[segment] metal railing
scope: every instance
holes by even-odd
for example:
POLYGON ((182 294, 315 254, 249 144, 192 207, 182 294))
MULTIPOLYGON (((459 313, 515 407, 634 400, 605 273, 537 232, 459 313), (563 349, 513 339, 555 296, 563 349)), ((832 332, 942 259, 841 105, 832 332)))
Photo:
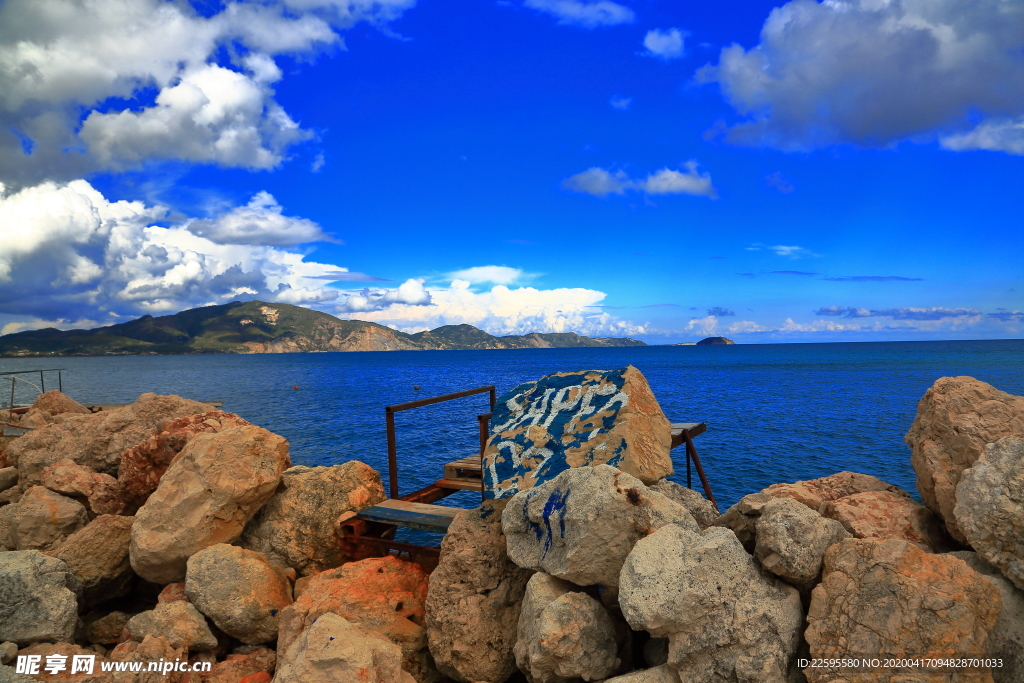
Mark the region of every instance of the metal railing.
POLYGON ((15 386, 17 381, 21 381, 26 384, 35 388, 41 393, 45 393, 45 372, 58 372, 58 390, 62 392, 62 372, 68 369, 46 369, 44 370, 34 370, 16 371, 0 372, 0 376, 4 377, 12 382, 9 404, 9 411, 14 409, 15 386), (32 383, 15 376, 25 374, 34 374, 38 373, 40 377, 40 385, 38 388, 32 383))

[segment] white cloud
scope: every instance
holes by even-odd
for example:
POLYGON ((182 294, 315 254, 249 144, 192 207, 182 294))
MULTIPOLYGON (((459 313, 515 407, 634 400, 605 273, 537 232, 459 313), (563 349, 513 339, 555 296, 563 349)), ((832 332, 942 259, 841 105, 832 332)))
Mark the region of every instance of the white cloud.
POLYGON ((218 244, 255 245, 286 247, 316 241, 338 241, 323 232, 319 225, 309 219, 282 216, 283 209, 271 195, 264 191, 256 194, 245 207, 237 207, 214 219, 196 219, 185 225, 192 233, 218 244))
POLYGON ((956 151, 980 150, 999 151, 1015 155, 1024 155, 1024 116, 1013 119, 995 119, 982 122, 972 130, 964 133, 951 135, 940 138, 940 143, 944 148, 956 151))
MULTIPOLYGON (((1019 58, 1024 44, 1024 15, 1019 2, 1008 0, 978 0, 968 3, 957 0, 831 0, 819 3, 812 0, 793 0, 771 11, 763 26, 759 44, 748 50, 736 44, 723 48, 717 66, 706 66, 697 72, 698 81, 719 83, 726 98, 748 120, 728 130, 727 138, 733 142, 765 145, 785 149, 809 149, 843 142, 866 146, 882 146, 915 136, 930 137, 968 128, 967 115, 977 112, 995 122, 1024 114, 1024 62, 1019 58)), ((952 136, 950 145, 970 145, 972 141, 952 136)), ((984 123, 978 129, 978 145, 986 130, 984 123)), ((1002 149, 995 136, 988 141, 1002 149)))
POLYGON ((610 106, 621 111, 628 110, 632 102, 632 98, 626 97, 613 96, 609 101, 610 106))
MULTIPOLYGON (((773 252, 775 255, 795 259, 806 257, 817 257, 819 255, 810 250, 800 246, 794 245, 776 245, 768 246, 760 243, 756 243, 744 249, 751 251, 759 251, 763 249, 773 252)), ((810 275, 815 273, 798 273, 801 274, 806 274, 810 275)))
POLYGON ((580 26, 586 28, 593 28, 632 23, 635 19, 635 13, 630 9, 609 0, 524 0, 524 6, 541 11, 557 18, 559 24, 580 26))
POLYGON ((707 317, 691 319, 683 330, 689 334, 694 334, 702 336, 712 336, 717 334, 718 318, 713 315, 705 316, 707 317))
POLYGON ((594 313, 591 308, 606 297, 603 292, 580 288, 564 288, 541 290, 529 287, 510 288, 500 284, 485 292, 474 292, 466 280, 454 280, 448 288, 430 289, 430 305, 395 304, 384 310, 365 313, 355 313, 353 317, 392 326, 408 331, 417 331, 445 325, 470 324, 496 335, 523 334, 531 332, 572 332, 593 336, 617 336, 645 334, 645 326, 619 320, 606 313, 594 313))
MULTIPOLYGON (((263 212, 263 232, 255 231, 255 244, 220 244, 190 231, 188 222, 161 228, 152 223, 165 218, 167 209, 129 201, 110 202, 83 179, 64 184, 48 182, 0 197, 0 305, 0 313, 49 320, 105 319, 112 313, 131 315, 181 310, 199 305, 226 302, 245 295, 288 303, 311 304, 339 299, 339 290, 324 287, 324 277, 345 271, 337 266, 305 261, 302 255, 266 243, 276 228, 287 223, 311 233, 317 226, 278 215, 280 208, 263 192, 247 207, 226 213, 227 217, 263 212)), ((233 230, 231 219, 221 231, 233 230)), ((238 238, 245 229, 239 228, 233 237, 238 238)))
POLYGON ((718 197, 717 189, 713 186, 711 177, 709 173, 699 171, 699 166, 696 161, 691 160, 682 165, 686 171, 682 172, 667 168, 662 169, 641 180, 630 179, 622 169, 612 173, 600 167, 593 167, 567 178, 562 184, 565 189, 600 197, 610 194, 623 194, 627 190, 638 190, 651 195, 674 194, 688 194, 708 197, 714 199, 718 197))
POLYGON ((504 285, 509 285, 531 276, 520 269, 504 266, 489 265, 474 267, 453 272, 449 275, 454 279, 464 280, 474 284, 490 283, 504 285))
POLYGON ((332 309, 338 314, 378 311, 391 308, 396 305, 411 306, 426 306, 432 303, 431 295, 424 285, 425 279, 409 279, 397 288, 366 288, 357 292, 347 293, 332 309))
POLYGON ((655 29, 648 31, 643 40, 643 44, 647 51, 645 54, 668 61, 684 57, 684 40, 687 34, 676 27, 669 29, 655 29))
POLYGON ((414 0, 391 1, 281 0, 231 2, 211 17, 200 16, 186 3, 157 0, 9 0, 0 4, 0 180, 22 187, 38 184, 42 179, 70 179, 101 168, 117 170, 139 165, 149 159, 174 159, 247 168, 272 168, 281 161, 288 146, 309 136, 275 103, 270 85, 282 76, 273 58, 284 53, 307 54, 342 42, 337 32, 361 20, 381 26, 414 4, 414 0), (123 110, 108 110, 108 98, 142 98, 123 110), (147 99, 155 91, 156 103, 147 99))

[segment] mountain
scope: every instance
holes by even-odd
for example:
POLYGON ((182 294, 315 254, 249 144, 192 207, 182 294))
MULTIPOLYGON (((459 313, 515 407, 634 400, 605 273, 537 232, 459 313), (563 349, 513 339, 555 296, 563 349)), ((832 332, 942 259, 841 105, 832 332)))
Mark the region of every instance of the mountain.
POLYGON ((589 338, 570 333, 534 333, 518 336, 495 337, 470 325, 452 325, 414 334, 406 334, 375 323, 340 319, 328 314, 291 305, 251 301, 191 309, 172 315, 156 317, 149 315, 129 322, 88 330, 60 330, 49 328, 0 336, 0 357, 153 354, 324 352, 333 351, 443 350, 619 346, 644 346, 643 342, 627 338, 589 338))

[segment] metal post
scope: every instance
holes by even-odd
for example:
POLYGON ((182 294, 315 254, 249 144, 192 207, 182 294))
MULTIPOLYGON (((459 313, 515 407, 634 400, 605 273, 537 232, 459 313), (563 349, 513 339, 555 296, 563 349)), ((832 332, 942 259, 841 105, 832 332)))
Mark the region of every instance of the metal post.
POLYGON ((58 370, 58 378, 59 390, 62 394, 63 393, 62 386, 62 375, 60 370, 58 370))
POLYGON ((389 407, 385 407, 388 448, 389 480, 390 480, 390 497, 397 500, 399 496, 399 491, 397 477, 397 454, 395 434, 395 423, 394 414, 389 407))
POLYGON ((688 488, 692 489, 692 483, 691 466, 689 452, 687 448, 686 453, 686 463, 687 485, 688 488))
POLYGON ((11 393, 10 398, 9 411, 13 411, 15 390, 15 378, 11 377, 12 386, 11 387, 11 393))
POLYGON ((714 506, 716 510, 720 512, 707 479, 693 443, 688 433, 684 430, 683 435, 685 440, 688 456, 692 457, 707 498, 714 506))
POLYGON ((45 387, 44 376, 43 371, 40 371, 41 393, 45 393, 45 387))
POLYGON ((490 406, 492 412, 493 412, 496 404, 496 388, 492 385, 489 392, 490 406))

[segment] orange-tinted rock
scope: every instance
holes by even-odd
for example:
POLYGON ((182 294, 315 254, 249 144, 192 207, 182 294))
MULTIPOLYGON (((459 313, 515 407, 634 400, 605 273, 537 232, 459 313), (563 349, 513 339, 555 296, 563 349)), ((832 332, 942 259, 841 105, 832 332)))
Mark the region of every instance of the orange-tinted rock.
POLYGON ((323 614, 334 613, 353 623, 380 633, 401 647, 403 656, 402 668, 412 674, 419 682, 434 681, 440 678, 427 651, 426 630, 423 626, 428 585, 428 576, 419 565, 388 556, 383 558, 374 558, 346 564, 313 577, 300 597, 282 612, 278 638, 278 656, 282 656, 307 628, 323 614))
POLYGON ((240 678, 237 683, 271 683, 272 677, 266 672, 261 672, 263 671, 240 678))
POLYGON ((36 643, 18 651, 18 656, 29 656, 34 655, 41 656, 39 673, 30 677, 40 681, 73 681, 77 683, 114 683, 115 679, 112 674, 101 672, 101 662, 105 662, 106 658, 100 656, 93 650, 64 642, 54 643, 36 643), (73 659, 75 655, 95 657, 92 675, 80 673, 71 674, 73 659), (47 656, 54 655, 66 658, 55 660, 64 668, 47 670, 47 656))
POLYGON ((49 413, 53 415, 66 414, 70 413, 75 414, 90 414, 89 409, 68 396, 56 390, 52 390, 47 392, 40 394, 33 403, 33 407, 49 413))
POLYGON ((162 422, 152 435, 122 453, 118 473, 118 481, 123 491, 123 496, 131 509, 137 509, 156 488, 161 478, 174 459, 191 439, 198 433, 218 432, 229 427, 243 426, 252 424, 234 414, 220 411, 210 411, 162 422))
POLYGON ((121 498, 121 490, 116 479, 109 475, 95 472, 92 468, 78 464, 69 459, 64 459, 42 469, 41 482, 44 487, 61 494, 85 500, 88 509, 95 515, 120 515, 125 506, 121 498))
POLYGON ((147 635, 141 642, 130 640, 121 643, 109 653, 109 659, 113 661, 132 662, 143 662, 143 672, 138 674, 136 678, 116 679, 118 683, 131 681, 135 683, 173 683, 175 679, 170 676, 165 676, 159 672, 149 672, 145 670, 149 662, 162 659, 166 661, 184 660, 188 659, 188 652, 186 648, 172 646, 168 639, 162 636, 147 635))
POLYGON ((67 537, 85 526, 89 521, 88 515, 84 507, 75 500, 61 495, 41 486, 36 486, 28 489, 9 513, 10 517, 9 535, 15 549, 20 550, 33 549, 52 550, 58 547, 67 537))
POLYGON ((131 528, 134 518, 114 515, 101 515, 80 530, 68 537, 52 555, 64 561, 72 573, 81 580, 83 587, 82 604, 87 606, 97 604, 109 599, 123 595, 129 591, 133 577, 129 561, 129 549, 131 528))
MULTIPOLYGON (((989 638, 1001 610, 1001 597, 995 586, 955 556, 927 554, 909 541, 897 540, 847 539, 826 550, 822 581, 812 592, 806 636, 812 658, 936 657, 953 658, 991 656, 989 638)), ((806 668, 808 683, 871 683, 904 681, 918 683, 992 683, 990 671, 910 668, 902 672, 870 670, 836 672, 826 668, 806 668)))
POLYGON ((85 625, 84 635, 90 643, 109 645, 121 642, 121 636, 131 616, 125 612, 115 611, 85 625))
POLYGON ((935 552, 944 549, 941 539, 941 520, 927 508, 904 496, 887 491, 871 491, 851 495, 826 503, 822 510, 823 516, 840 522, 846 530, 856 538, 899 539, 910 541, 927 552, 935 552))
POLYGON ((277 658, 276 653, 272 650, 260 647, 247 654, 229 654, 225 660, 214 665, 209 673, 203 675, 206 683, 240 683, 244 680, 271 681, 271 674, 274 672, 277 658))
POLYGON ((940 377, 919 401, 916 419, 904 439, 912 449, 912 463, 917 475, 917 487, 924 504, 941 516, 953 537, 962 542, 967 542, 955 519, 956 488, 964 471, 971 467, 985 451, 985 446, 1007 436, 1024 437, 1024 397, 1009 394, 971 377, 940 377))
POLYGON ((157 600, 158 604, 169 602, 182 601, 189 601, 185 591, 185 582, 175 582, 166 585, 159 594, 157 600))

